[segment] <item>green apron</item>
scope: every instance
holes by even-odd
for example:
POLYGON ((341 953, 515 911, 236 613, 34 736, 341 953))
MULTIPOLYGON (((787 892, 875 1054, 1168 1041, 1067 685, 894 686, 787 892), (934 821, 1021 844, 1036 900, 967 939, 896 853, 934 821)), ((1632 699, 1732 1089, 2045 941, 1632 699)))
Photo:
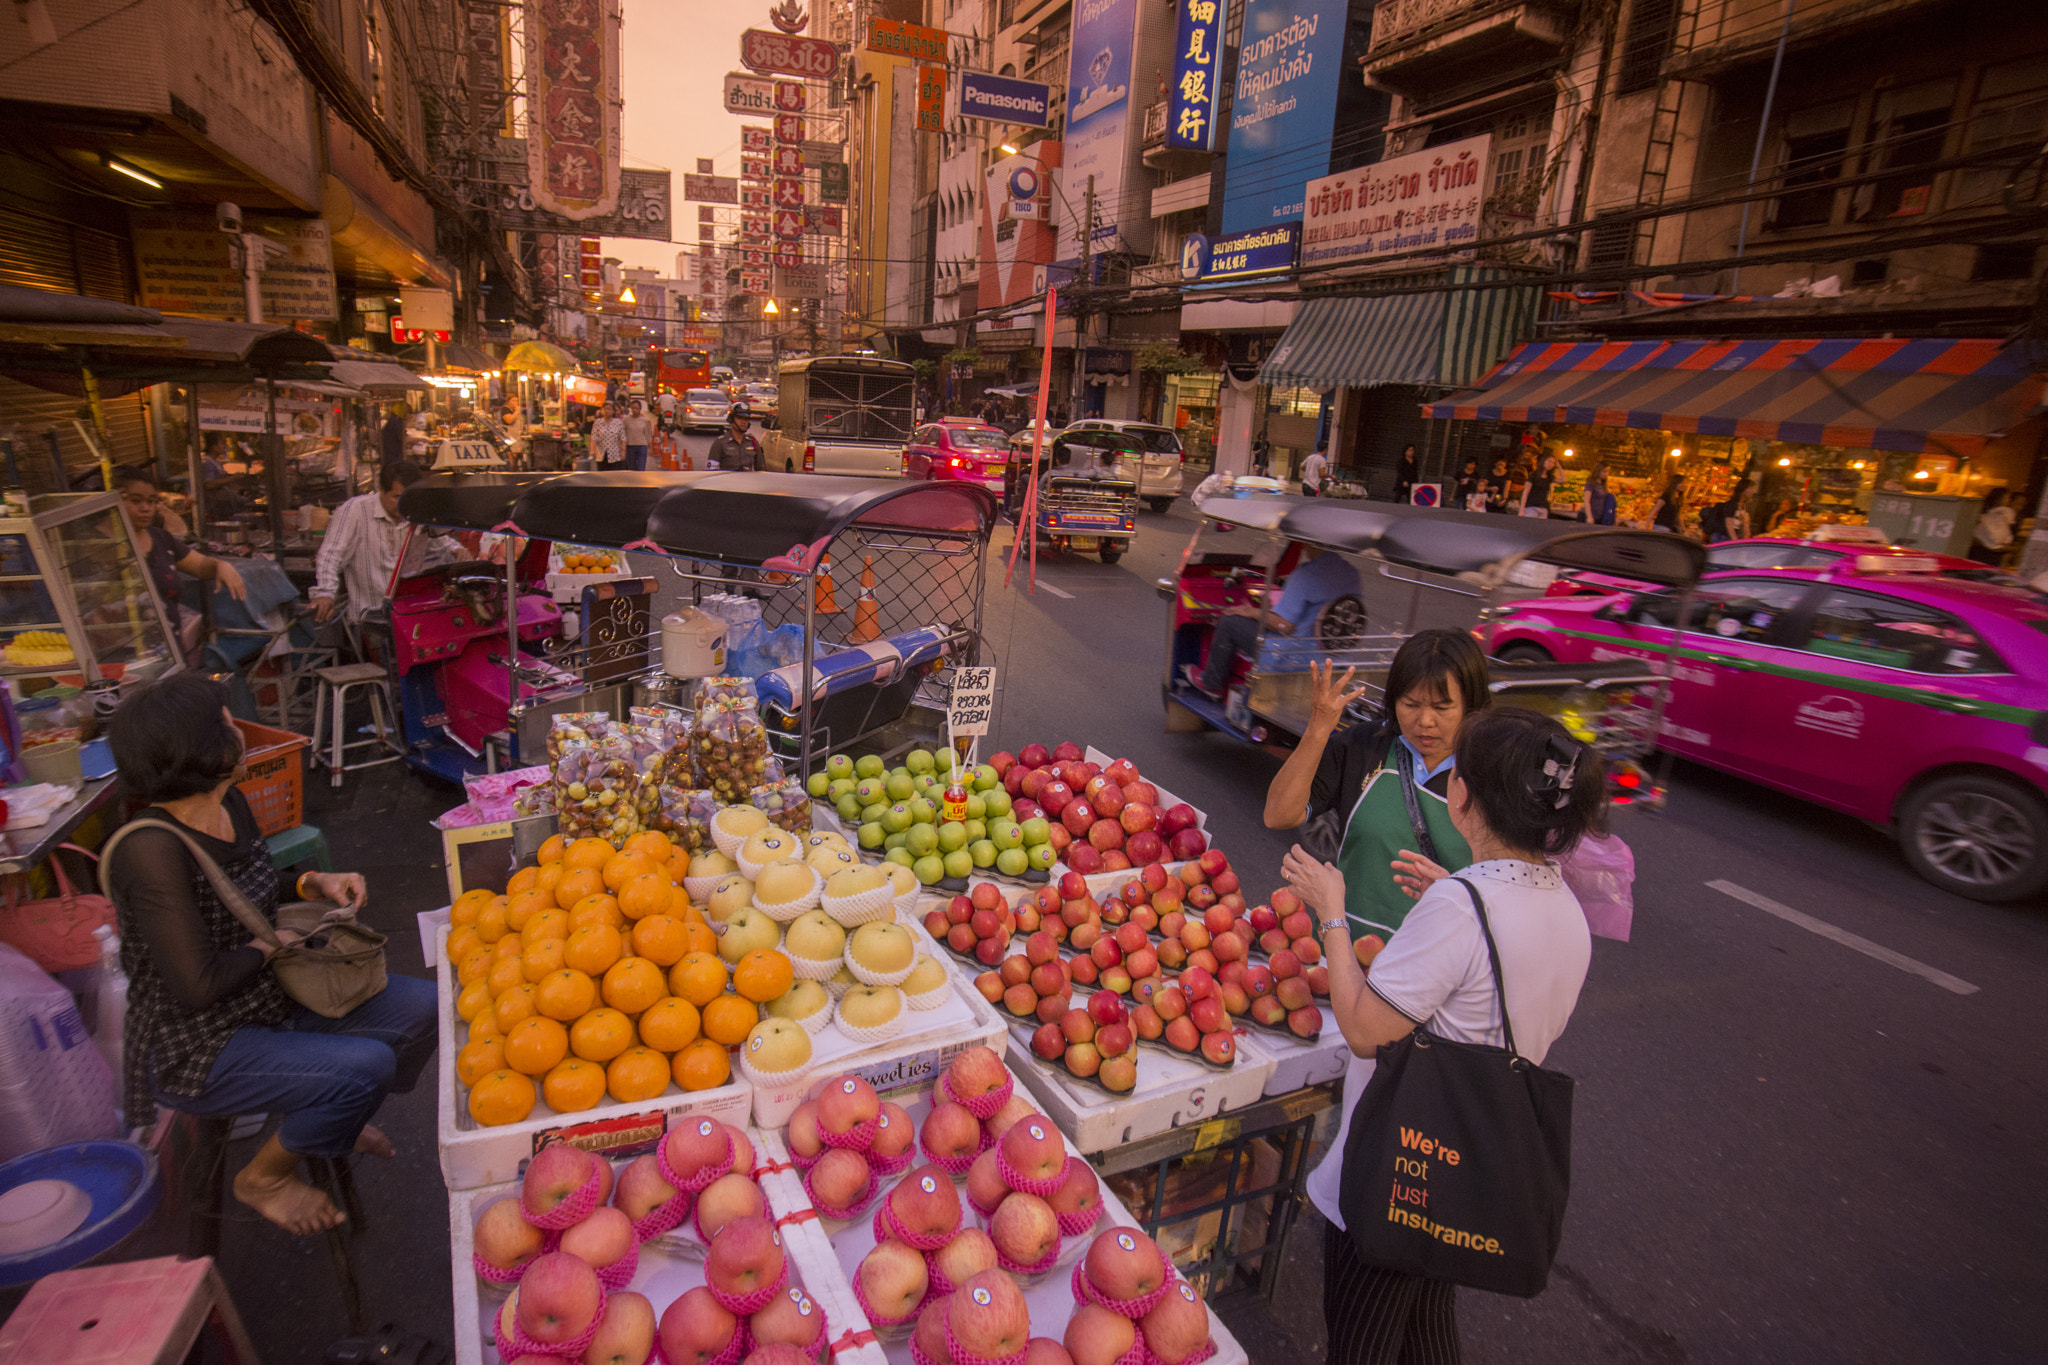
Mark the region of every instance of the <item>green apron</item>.
MULTIPOLYGON (((1415 903, 1394 880, 1390 864, 1403 848, 1420 852, 1404 797, 1400 775, 1388 762, 1408 760, 1406 749, 1397 742, 1389 751, 1388 759, 1368 778, 1350 816, 1337 862, 1346 879, 1348 916, 1354 938, 1370 932, 1390 939, 1415 903)), ((1415 794, 1427 829, 1435 845, 1438 860, 1449 872, 1457 872, 1472 861, 1469 845, 1451 823, 1446 799, 1418 783, 1415 794)))

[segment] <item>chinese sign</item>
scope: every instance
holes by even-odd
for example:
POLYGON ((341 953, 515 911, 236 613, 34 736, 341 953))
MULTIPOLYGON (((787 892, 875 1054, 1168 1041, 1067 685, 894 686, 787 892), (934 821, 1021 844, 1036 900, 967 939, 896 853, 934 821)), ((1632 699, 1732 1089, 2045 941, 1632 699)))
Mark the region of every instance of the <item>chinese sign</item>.
MULTIPOLYGON (((765 30, 747 29, 741 36, 741 63, 755 72, 785 74, 814 79, 827 79, 837 74, 840 57, 834 44, 827 40, 794 36, 765 30)), ((778 83, 778 104, 780 104, 780 86, 786 83, 778 83)))
POLYGON ((1180 275, 1187 282, 1232 279, 1289 269, 1294 265, 1300 225, 1288 223, 1212 239, 1200 233, 1190 234, 1183 242, 1180 275))
MULTIPOLYGON (((237 320, 245 317, 243 276, 229 255, 230 238, 219 231, 211 214, 135 212, 131 216, 131 234, 138 270, 142 306, 170 313, 237 320)), ((288 219, 249 214, 245 227, 285 246, 287 256, 269 258, 260 274, 263 315, 271 321, 338 319, 338 305, 327 224, 319 219, 288 219)))
POLYGON ((1213 148, 1216 84, 1221 67, 1221 40, 1227 0, 1178 0, 1172 82, 1169 89, 1165 143, 1168 147, 1207 151, 1213 148))
MULTIPOLYGON (((1050 125, 1050 86, 1042 83, 972 71, 961 71, 959 82, 959 112, 964 116, 1002 123, 1044 128, 1050 125)), ((1215 0, 1215 6, 1220 12, 1221 0, 1215 0)))
POLYGON ((945 68, 937 66, 919 66, 918 71, 916 115, 916 126, 921 131, 941 131, 943 127, 946 75, 945 68))
POLYGON ((769 126, 743 125, 741 146, 744 153, 757 154, 768 152, 773 144, 772 130, 769 126))
POLYGON ((618 115, 621 102, 618 0, 528 0, 526 70, 531 81, 532 126, 528 138, 529 188, 537 208, 577 222, 612 213, 619 197, 620 143, 618 115))
POLYGON ((946 34, 943 30, 906 22, 877 17, 870 20, 867 51, 910 58, 920 62, 944 63, 948 60, 946 34))
POLYGON ((734 71, 725 75, 723 103, 728 112, 745 116, 756 116, 771 113, 774 108, 774 83, 734 71))
POLYGON ((1478 234, 1490 136, 1480 136, 1402 156, 1309 182, 1305 191, 1305 212, 1300 257, 1302 265, 1345 262, 1434 247, 1450 250, 1474 244, 1478 234))
MULTIPOLYGON (((667 241, 671 236, 671 175, 667 170, 620 169, 618 199, 611 213, 574 220, 541 211, 530 188, 515 184, 501 186, 498 201, 490 207, 490 223, 495 230, 562 234, 595 232, 602 236, 628 237, 667 241)), ((510 168, 515 177, 522 167, 510 168)))

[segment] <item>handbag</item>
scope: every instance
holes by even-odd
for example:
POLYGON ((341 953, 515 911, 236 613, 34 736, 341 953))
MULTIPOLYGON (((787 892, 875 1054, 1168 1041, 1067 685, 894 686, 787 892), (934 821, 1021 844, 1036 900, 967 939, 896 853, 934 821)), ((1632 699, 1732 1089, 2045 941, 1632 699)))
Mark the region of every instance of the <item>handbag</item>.
POLYGON ((1525 1298, 1543 1291, 1559 1243, 1569 1188, 1572 1078, 1518 1056, 1507 1014, 1500 964, 1482 896, 1470 881, 1456 877, 1472 897, 1484 936, 1507 1043, 1505 1048, 1444 1040, 1423 1027, 1378 1049, 1377 1066, 1351 1117, 1339 1206, 1347 1230, 1365 1262, 1404 1273, 1525 1298))
MULTIPOLYGON (((58 858, 53 855, 47 860, 59 894, 55 897, 21 901, 18 876, 7 879, 4 906, 0 906, 0 941, 17 949, 49 973, 92 967, 101 961, 101 947, 93 931, 114 921, 113 904, 102 895, 78 892, 69 882, 58 858)), ((59 846, 90 858, 95 855, 76 845, 67 843, 59 846)))
POLYGON ((170 831, 181 840, 224 905, 256 938, 273 947, 268 964, 287 996, 326 1018, 341 1018, 382 991, 386 986, 385 935, 356 923, 353 910, 324 901, 281 903, 274 928, 186 831, 164 820, 134 820, 115 833, 102 849, 103 865, 119 842, 135 829, 156 828, 170 831), (277 934, 280 929, 298 933, 299 941, 285 945, 277 934))

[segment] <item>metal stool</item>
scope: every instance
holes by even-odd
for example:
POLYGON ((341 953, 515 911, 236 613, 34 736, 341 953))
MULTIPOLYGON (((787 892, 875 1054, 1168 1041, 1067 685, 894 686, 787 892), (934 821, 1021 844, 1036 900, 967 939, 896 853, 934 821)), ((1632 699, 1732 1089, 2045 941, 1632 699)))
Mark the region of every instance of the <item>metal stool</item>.
POLYGON ((40 1279, 0 1329, 0 1365, 40 1365, 60 1361, 73 1365, 181 1365, 192 1355, 203 1331, 211 1328, 220 1356, 239 1365, 257 1365, 257 1355, 212 1259, 162 1258, 66 1270, 40 1279))
POLYGON ((330 768, 332 787, 342 786, 344 773, 395 761, 404 756, 404 750, 393 737, 393 709, 387 690, 386 672, 381 664, 359 663, 317 669, 318 686, 313 733, 310 747, 313 763, 330 768), (377 733, 373 738, 348 741, 346 715, 348 692, 358 687, 368 687, 372 721, 377 733), (391 751, 371 758, 349 762, 344 758, 350 749, 373 746, 391 751))

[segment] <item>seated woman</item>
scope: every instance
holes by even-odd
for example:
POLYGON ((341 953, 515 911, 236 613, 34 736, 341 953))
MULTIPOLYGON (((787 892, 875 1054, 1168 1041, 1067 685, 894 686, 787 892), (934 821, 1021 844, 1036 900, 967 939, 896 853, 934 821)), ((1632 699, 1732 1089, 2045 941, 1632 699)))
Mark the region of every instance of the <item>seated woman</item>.
MULTIPOLYGON (((336 1020, 293 1003, 267 965, 273 947, 254 939, 222 901, 183 843, 169 831, 143 828, 123 838, 102 871, 118 914, 123 969, 130 980, 125 1040, 125 1107, 132 1122, 144 1122, 157 1105, 208 1117, 277 1111, 283 1121, 233 1182, 234 1196, 292 1234, 305 1235, 336 1226, 345 1215, 296 1173, 300 1157, 338 1158, 355 1150, 390 1157, 392 1144, 368 1122, 389 1092, 409 1092, 436 1050, 436 993, 432 982, 393 974, 381 994, 336 1020)), ((227 714, 227 689, 201 674, 182 671, 143 688, 126 698, 110 725, 110 745, 126 794, 144 818, 180 824, 259 911, 273 922, 284 888, 246 800, 234 784, 245 776, 243 740, 227 714)), ((297 879, 295 899, 326 899, 360 910, 367 898, 360 874, 310 872, 297 879)))
POLYGON ((144 547, 148 572, 168 612, 178 622, 180 654, 189 660, 196 650, 203 619, 200 613, 181 604, 177 574, 181 571, 198 579, 215 581, 237 601, 244 599, 246 588, 234 565, 195 551, 159 524, 160 491, 149 469, 124 467, 115 470, 115 483, 120 495, 122 511, 144 547))

